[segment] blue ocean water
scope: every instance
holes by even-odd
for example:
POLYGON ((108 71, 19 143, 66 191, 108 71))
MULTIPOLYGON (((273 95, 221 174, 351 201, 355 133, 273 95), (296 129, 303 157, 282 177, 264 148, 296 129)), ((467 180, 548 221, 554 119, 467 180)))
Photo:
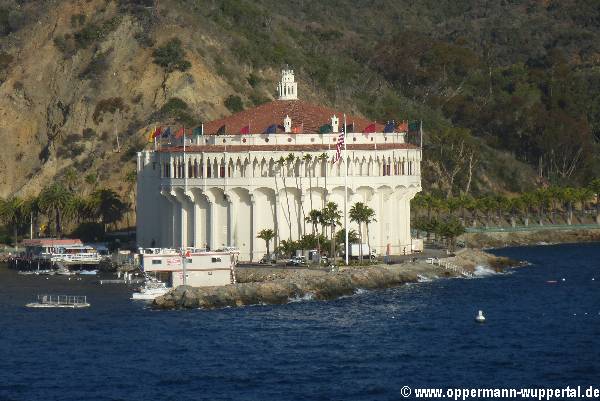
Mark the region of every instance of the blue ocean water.
POLYGON ((398 400, 401 387, 555 387, 599 385, 600 369, 600 244, 585 244, 501 249, 495 253, 529 261, 532 265, 507 273, 475 279, 442 280, 380 291, 364 292, 334 301, 300 301, 281 306, 257 306, 207 311, 154 311, 128 299, 131 291, 121 285, 99 286, 94 278, 70 282, 64 277, 43 278, 22 276, 0 267, 0 400, 398 400), (93 306, 84 310, 30 310, 23 306, 42 292, 86 295, 93 306), (477 325, 473 318, 479 308, 485 311, 488 321, 477 325))

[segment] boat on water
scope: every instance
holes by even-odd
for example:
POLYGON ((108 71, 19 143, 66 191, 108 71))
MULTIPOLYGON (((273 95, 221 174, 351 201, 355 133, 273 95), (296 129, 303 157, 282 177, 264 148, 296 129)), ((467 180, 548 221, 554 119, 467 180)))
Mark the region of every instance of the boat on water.
POLYGON ((54 263, 61 263, 67 265, 95 265, 99 264, 103 257, 93 246, 85 245, 78 239, 63 239, 43 238, 41 239, 32 239, 24 240, 25 250, 25 256, 27 260, 34 261, 46 261, 54 263))
POLYGON ((234 270, 239 252, 237 248, 230 247, 213 251, 199 248, 140 248, 138 256, 140 266, 146 277, 146 283, 140 290, 132 295, 132 299, 143 300, 152 300, 159 296, 166 294, 171 289, 181 285, 189 285, 195 287, 218 286, 235 283, 235 277, 234 270))
POLYGON ((85 296, 54 295, 37 295, 37 302, 27 303, 29 304, 24 305, 29 308, 81 308, 88 307, 91 305, 87 301, 87 297, 85 296))
POLYGON ((81 270, 80 272, 79 270, 79 275, 97 275, 98 271, 99 270, 81 270))
POLYGON ((151 277, 147 277, 145 284, 140 288, 138 292, 133 292, 131 299, 134 300, 144 300, 146 301, 153 300, 157 297, 165 294, 172 288, 168 288, 165 283, 151 277))

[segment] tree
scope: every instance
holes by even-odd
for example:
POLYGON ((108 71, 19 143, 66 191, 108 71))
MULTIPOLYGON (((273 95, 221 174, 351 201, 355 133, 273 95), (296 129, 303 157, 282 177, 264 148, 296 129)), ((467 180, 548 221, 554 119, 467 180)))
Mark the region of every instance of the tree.
POLYGON ((289 240, 292 241, 292 231, 291 214, 289 202, 289 197, 286 182, 286 177, 287 173, 284 171, 284 167, 287 160, 282 156, 277 163, 279 167, 279 171, 282 176, 283 185, 283 189, 285 194, 286 200, 287 215, 286 219, 288 224, 289 232, 289 240))
POLYGON ((591 181, 589 185, 589 189, 595 194, 596 200, 596 221, 599 225, 600 223, 600 178, 596 178, 591 181))
POLYGON ((22 212, 23 200, 17 197, 13 196, 5 200, 0 199, 0 220, 8 227, 12 228, 14 235, 14 245, 16 249, 18 242, 18 235, 19 225, 21 224, 23 216, 22 212))
POLYGON ((576 202, 579 202, 580 206, 579 217, 580 223, 583 223, 584 213, 586 209, 586 205, 589 200, 593 198, 594 194, 589 188, 582 187, 584 188, 577 188, 575 192, 575 198, 576 202))
POLYGON ((461 235, 465 232, 465 228, 458 219, 454 217, 451 217, 440 222, 437 227, 437 233, 442 237, 446 239, 448 248, 451 252, 454 252, 456 247, 456 238, 461 235))
POLYGON ((307 217, 305 217, 305 221, 311 223, 312 227, 313 235, 316 235, 317 241, 317 248, 320 253, 320 236, 318 230, 318 225, 321 224, 322 220, 322 214, 320 210, 312 209, 307 217))
POLYGON ((305 163, 307 167, 309 182, 309 191, 310 209, 312 212, 313 208, 312 187, 312 172, 311 163, 313 159, 312 155, 308 153, 307 153, 302 158, 305 163))
POLYGON ((233 113, 236 113, 244 110, 244 106, 242 100, 239 96, 235 95, 230 95, 225 99, 224 104, 229 111, 233 113))
POLYGON ((361 202, 356 202, 350 210, 350 219, 358 224, 359 228, 360 245, 360 256, 361 260, 363 259, 362 250, 363 237, 362 234, 362 224, 365 223, 367 230, 367 241, 370 250, 370 242, 368 228, 368 224, 375 221, 375 211, 371 208, 365 204, 361 202))
POLYGON ((91 205, 94 215, 100 219, 106 230, 106 226, 110 224, 114 224, 116 229, 116 222, 122 219, 124 214, 128 208, 127 204, 123 202, 115 191, 108 189, 100 189, 91 194, 91 205))
POLYGON ((340 210, 339 212, 338 205, 334 202, 328 202, 321 212, 321 220, 322 224, 327 225, 331 228, 331 233, 330 258, 333 258, 333 262, 335 262, 335 255, 336 257, 335 248, 335 230, 336 226, 341 224, 340 220, 342 216, 340 210))
MULTIPOLYGON (((336 232, 336 236, 335 240, 336 244, 336 247, 339 247, 340 245, 345 243, 345 235, 346 237, 345 229, 342 228, 342 229, 336 232)), ((357 243, 359 240, 359 236, 355 229, 350 229, 348 232, 348 246, 353 243, 357 243)), ((336 251, 340 252, 342 250, 336 248, 336 251)), ((362 256, 362 251, 361 254, 362 256)))
POLYGON ((271 229, 264 229, 258 232, 257 238, 264 240, 266 245, 267 253, 267 257, 270 257, 270 242, 275 236, 275 232, 271 229))
POLYGON ((39 199, 39 208, 51 219, 53 216, 55 223, 55 235, 60 238, 62 234, 61 218, 71 199, 72 195, 62 184, 56 183, 43 189, 40 194, 39 199))
POLYGON ((181 41, 177 38, 173 38, 167 42, 162 46, 155 49, 153 53, 154 63, 162 67, 167 75, 168 74, 177 71, 183 72, 187 70, 191 67, 191 63, 185 59, 185 51, 183 50, 181 41))
MULTIPOLYGON (((153 55, 154 63, 162 67, 164 71, 163 80, 161 86, 166 98, 166 82, 169 74, 175 71, 179 71, 183 72, 191 68, 191 64, 185 57, 185 51, 183 50, 181 41, 177 38, 173 38, 162 46, 154 50, 153 55)), ((157 93, 155 93, 154 100, 155 102, 157 93)))

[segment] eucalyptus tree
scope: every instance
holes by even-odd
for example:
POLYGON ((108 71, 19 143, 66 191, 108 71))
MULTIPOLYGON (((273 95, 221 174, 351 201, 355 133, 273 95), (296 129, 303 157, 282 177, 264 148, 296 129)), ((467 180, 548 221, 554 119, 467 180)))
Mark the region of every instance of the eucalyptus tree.
POLYGON ((330 256, 335 263, 335 232, 336 226, 341 225, 340 221, 342 216, 337 204, 334 202, 328 202, 322 210, 321 213, 321 220, 322 224, 329 226, 331 229, 331 237, 330 256))
POLYGON ((39 195, 39 204, 40 210, 46 214, 50 220, 54 219, 55 227, 55 235, 60 238, 62 235, 62 222, 63 214, 69 204, 73 195, 61 183, 55 183, 44 188, 39 195))
POLYGON ((14 237, 14 245, 16 249, 18 246, 18 236, 19 226, 21 225, 23 217, 23 200, 18 197, 13 196, 4 200, 0 198, 0 220, 10 229, 12 229, 14 237))

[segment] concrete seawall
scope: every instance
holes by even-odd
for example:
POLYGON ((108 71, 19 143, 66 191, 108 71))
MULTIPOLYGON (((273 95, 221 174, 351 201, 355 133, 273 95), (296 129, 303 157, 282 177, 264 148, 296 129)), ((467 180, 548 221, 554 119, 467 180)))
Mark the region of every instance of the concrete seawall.
POLYGON ((369 267, 355 267, 343 268, 335 272, 326 272, 321 270, 299 269, 239 269, 237 274, 241 282, 237 284, 218 287, 207 287, 197 288, 186 286, 181 286, 154 301, 152 307, 159 309, 201 308, 207 309, 262 304, 284 304, 294 299, 307 297, 322 300, 328 300, 355 293, 359 289, 373 290, 398 286, 423 280, 431 280, 443 277, 459 277, 464 272, 473 272, 476 266, 486 266, 497 270, 514 263, 504 258, 499 258, 481 251, 465 250, 452 259, 453 265, 460 266, 461 271, 448 270, 442 267, 423 262, 407 263, 392 266, 380 265, 369 267))

